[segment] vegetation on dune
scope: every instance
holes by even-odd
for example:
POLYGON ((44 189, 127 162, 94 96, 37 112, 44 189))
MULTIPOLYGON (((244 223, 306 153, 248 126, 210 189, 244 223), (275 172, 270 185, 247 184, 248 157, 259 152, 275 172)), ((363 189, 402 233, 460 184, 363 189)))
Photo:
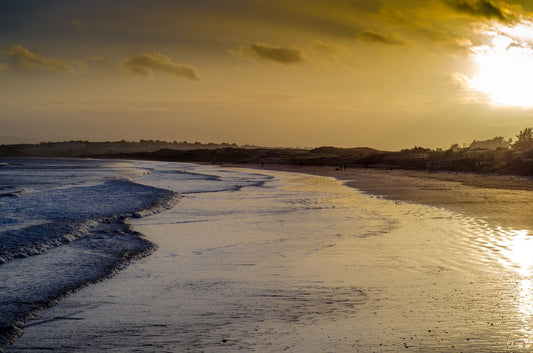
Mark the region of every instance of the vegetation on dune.
POLYGON ((142 140, 138 142, 105 142, 101 143, 82 141, 75 141, 60 143, 44 143, 37 145, 8 145, 0 146, 0 156, 41 156, 119 158, 190 162, 225 163, 253 163, 262 164, 266 163, 308 165, 326 165, 341 169, 349 167, 423 170, 432 171, 450 171, 484 173, 524 175, 533 175, 533 129, 528 127, 518 133, 515 141, 500 136, 481 141, 474 140, 470 145, 461 147, 457 144, 452 144, 448 150, 438 149, 434 150, 417 146, 396 152, 381 151, 370 148, 341 148, 326 146, 312 149, 294 148, 263 148, 252 146, 238 146, 234 144, 209 144, 178 142, 169 143, 162 141, 142 140))

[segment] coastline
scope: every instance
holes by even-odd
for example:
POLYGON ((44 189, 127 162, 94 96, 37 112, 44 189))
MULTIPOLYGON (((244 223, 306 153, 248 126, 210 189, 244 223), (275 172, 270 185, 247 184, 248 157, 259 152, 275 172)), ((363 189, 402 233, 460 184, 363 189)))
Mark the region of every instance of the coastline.
MULTIPOLYGON (((524 229, 533 229, 533 221, 530 216, 533 212, 533 179, 528 177, 492 175, 469 173, 443 172, 431 172, 404 170, 349 168, 342 170, 329 166, 305 166, 274 164, 266 164, 262 167, 246 165, 248 169, 281 171, 331 177, 343 182, 347 185, 370 195, 396 201, 422 204, 430 206, 445 208, 455 212, 464 213, 477 217, 497 226, 524 229)), ((241 164, 230 166, 242 168, 241 164)))
MULTIPOLYGON (((530 328, 514 316, 532 300, 520 295, 522 282, 514 269, 513 258, 500 255, 508 244, 497 242, 508 235, 485 232, 496 229, 463 213, 495 223, 492 212, 514 217, 506 220, 532 230, 525 206, 533 191, 511 189, 492 181, 493 188, 469 186, 453 181, 381 171, 350 170, 338 171, 330 167, 297 167, 277 166, 276 170, 299 173, 294 174, 271 172, 278 177, 271 189, 246 189, 236 192, 192 195, 170 211, 132 221, 133 228, 160 246, 154 254, 135 262, 112 279, 89 287, 68 297, 27 326, 27 333, 7 352, 26 352, 53 347, 58 352, 107 350, 119 352, 131 350, 146 351, 238 352, 253 351, 274 352, 371 351, 396 352, 410 347, 412 351, 473 352, 504 349, 515 342, 527 345, 528 337, 519 336, 530 328), (501 210, 502 199, 522 195, 522 202, 508 202, 505 212, 501 210), (342 186, 340 182, 313 176, 333 177, 367 194, 342 186), (267 208, 285 197, 277 213, 267 208), (260 217, 250 218, 251 210, 258 210, 260 217), (295 214, 288 212, 298 206, 304 208, 295 214), (391 202, 380 198, 403 201, 391 202)), ((245 171, 275 170, 272 166, 253 168, 246 166, 245 171)))

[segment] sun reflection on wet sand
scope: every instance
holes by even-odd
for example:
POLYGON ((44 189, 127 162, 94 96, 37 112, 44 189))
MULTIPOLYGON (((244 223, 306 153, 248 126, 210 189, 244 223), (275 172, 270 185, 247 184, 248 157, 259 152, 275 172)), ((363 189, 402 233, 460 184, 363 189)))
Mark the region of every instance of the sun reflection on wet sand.
POLYGON ((521 320, 522 326, 520 332, 523 336, 523 342, 524 348, 530 349, 533 345, 533 323, 531 319, 533 312, 533 305, 532 290, 533 282, 529 279, 522 279, 519 284, 519 289, 520 291, 517 300, 518 308, 517 315, 517 319, 521 320))
POLYGON ((533 283, 532 279, 533 263, 533 238, 528 230, 507 230, 497 227, 495 233, 504 236, 504 239, 497 242, 501 249, 502 259, 502 263, 518 275, 516 290, 517 291, 516 300, 517 309, 516 312, 516 318, 522 341, 520 349, 531 349, 533 346, 533 283))
POLYGON ((533 268, 533 237, 531 237, 528 230, 505 230, 500 227, 497 228, 497 233, 505 235, 505 240, 500 243, 503 249, 501 252, 510 263, 513 268, 517 271, 519 275, 527 277, 531 276, 531 272, 533 268))

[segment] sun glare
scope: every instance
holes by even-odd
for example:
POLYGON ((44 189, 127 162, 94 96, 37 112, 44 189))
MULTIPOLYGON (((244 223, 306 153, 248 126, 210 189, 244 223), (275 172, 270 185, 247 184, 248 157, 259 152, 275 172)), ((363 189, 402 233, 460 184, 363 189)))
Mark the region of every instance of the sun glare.
POLYGON ((533 258, 531 255, 533 251, 533 239, 528 230, 510 230, 506 231, 499 227, 497 232, 506 235, 506 241, 503 245, 502 253, 505 257, 505 258, 511 262, 511 266, 516 269, 519 274, 523 276, 528 277, 533 274, 533 258))
POLYGON ((513 106, 527 108, 533 108, 533 51, 531 47, 533 43, 533 23, 527 22, 508 27, 500 26, 484 33, 492 39, 490 44, 474 48, 474 60, 476 64, 476 74, 469 82, 471 88, 488 96, 494 105, 513 106))

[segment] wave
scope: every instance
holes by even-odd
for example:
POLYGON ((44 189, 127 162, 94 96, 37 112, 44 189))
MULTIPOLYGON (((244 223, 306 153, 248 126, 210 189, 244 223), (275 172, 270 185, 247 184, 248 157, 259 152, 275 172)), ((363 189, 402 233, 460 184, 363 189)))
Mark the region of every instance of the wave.
POLYGON ((164 174, 171 174, 175 176, 180 176, 180 179, 185 180, 221 180, 219 176, 199 173, 181 170, 161 170, 163 171, 159 171, 159 173, 164 174))
MULTIPOLYGON (((56 198, 53 202, 46 205, 46 212, 42 212, 48 221, 44 223, 16 229, 10 229, 0 233, 0 265, 13 259, 38 255, 48 250, 74 241, 88 235, 102 223, 120 223, 129 217, 140 217, 160 212, 173 206, 179 201, 180 195, 172 191, 150 187, 128 181, 109 181, 102 185, 85 188, 78 188, 78 192, 70 190, 68 194, 70 199, 77 199, 80 191, 89 199, 87 203, 77 200, 74 206, 68 207, 65 201, 64 192, 56 193, 56 198), (100 204, 95 199, 101 192, 106 199, 112 199, 100 204), (123 191, 126 190, 138 189, 128 195, 123 191), (113 189, 115 197, 109 196, 113 194, 108 189, 113 189)), ((33 200, 25 200, 26 205, 45 203, 40 196, 35 196, 33 200)), ((39 213, 34 207, 31 211, 39 213)))
POLYGON ((123 222, 116 223, 102 223, 92 229, 90 233, 85 237, 62 247, 53 249, 39 256, 35 256, 21 261, 13 261, 0 266, 0 274, 3 292, 0 302, 0 352, 11 344, 24 333, 23 327, 25 323, 40 311, 56 304, 58 300, 88 285, 109 278, 125 267, 133 260, 149 255, 156 249, 156 245, 145 239, 123 222))
POLYGON ((27 193, 29 191, 25 188, 21 188, 21 189, 0 193, 0 197, 19 197, 23 194, 27 193))
POLYGON ((127 220, 161 212, 176 205, 183 194, 225 191, 237 191, 244 187, 261 186, 272 177, 258 174, 251 177, 238 172, 207 170, 203 175, 201 166, 189 165, 142 163, 117 163, 108 165, 100 161, 24 160, 15 173, 4 173, 0 189, 0 252, 0 351, 14 342, 23 332, 24 324, 34 315, 44 308, 54 305, 59 299, 87 285, 110 277, 134 259, 148 255, 156 249, 155 245, 130 228, 127 220), (185 167, 198 170, 185 172, 185 167))
MULTIPOLYGON (((68 190, 72 202, 76 204, 76 212, 64 204, 60 205, 66 211, 60 214, 59 209, 53 210, 57 202, 66 196, 61 192, 57 192, 46 215, 50 218, 47 223, 28 226, 23 228, 8 230, 0 233, 0 275, 2 279, 2 294, 0 298, 0 352, 11 344, 23 333, 24 323, 41 310, 55 304, 58 300, 79 289, 112 276, 134 259, 148 255, 156 248, 155 244, 143 238, 141 234, 132 230, 126 221, 131 217, 140 217, 161 212, 174 206, 181 199, 178 193, 163 189, 143 185, 128 181, 113 180, 97 186, 68 190), (77 197, 81 194, 88 198, 93 207, 85 207, 77 197), (106 203, 98 203, 97 193, 105 197, 106 203), (99 209, 90 211, 94 206, 99 209)), ((31 204, 43 201, 38 195, 34 195, 24 202, 31 204)))

